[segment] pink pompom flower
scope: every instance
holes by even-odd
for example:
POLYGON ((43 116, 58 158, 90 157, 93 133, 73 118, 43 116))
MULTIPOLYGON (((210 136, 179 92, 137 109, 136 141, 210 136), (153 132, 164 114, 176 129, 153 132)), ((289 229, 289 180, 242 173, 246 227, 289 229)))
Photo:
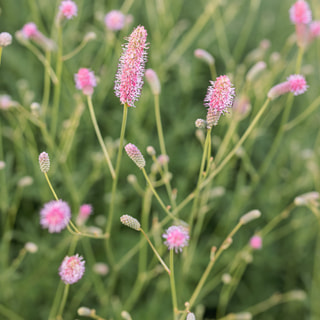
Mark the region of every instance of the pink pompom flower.
POLYGON ((283 82, 271 88, 269 92, 268 93, 268 98, 272 100, 286 93, 291 92, 296 96, 302 94, 307 91, 308 86, 306 81, 304 77, 301 75, 294 74, 296 75, 291 75, 288 77, 286 82, 283 82))
POLYGON ((310 25, 310 35, 311 39, 318 37, 320 37, 320 21, 313 21, 310 25))
POLYGON ((312 18, 312 14, 309 6, 307 2, 303 0, 297 0, 291 7, 289 11, 290 17, 291 22, 294 24, 308 24, 311 22, 312 18))
POLYGON ((188 229, 182 226, 170 226, 166 231, 166 233, 161 236, 167 240, 164 243, 168 248, 170 250, 174 249, 177 254, 179 250, 181 252, 182 252, 182 248, 189 245, 188 244, 189 238, 189 234, 188 229))
POLYGON ((92 205, 88 204, 84 204, 80 206, 80 208, 79 213, 77 217, 76 222, 79 225, 83 225, 87 220, 92 213, 93 209, 92 210, 92 205))
POLYGON ((73 256, 66 256, 63 261, 59 268, 59 274, 61 278, 62 281, 66 284, 71 284, 75 283, 81 279, 85 271, 85 262, 82 257, 77 254, 73 256))
POLYGON ((250 245, 252 249, 257 250, 261 249, 262 247, 262 238, 260 236, 256 235, 252 237, 251 237, 250 241, 250 245))
POLYGON ((116 96, 120 98, 121 104, 126 104, 130 107, 135 107, 134 103, 138 100, 141 94, 141 90, 143 85, 143 80, 147 51, 146 53, 147 45, 146 41, 147 37, 147 32, 143 26, 138 26, 131 34, 128 39, 128 43, 123 48, 123 52, 120 58, 114 88, 116 96))
POLYGON ((40 212, 40 223, 43 228, 47 228, 50 233, 58 233, 62 230, 65 229, 68 224, 71 217, 71 211, 69 205, 65 202, 61 200, 54 200, 47 203, 43 207, 40 212))
POLYGON ((235 90, 230 80, 227 75, 223 75, 218 77, 215 82, 211 81, 210 82, 211 85, 208 87, 206 96, 204 101, 205 105, 208 109, 207 114, 207 127, 210 129, 214 125, 216 125, 219 119, 222 114, 229 113, 228 108, 231 108, 233 104, 235 94, 235 90))
POLYGON ((77 12, 78 10, 77 6, 75 2, 70 0, 64 0, 66 1, 62 1, 59 7, 59 17, 64 17, 68 19, 72 19, 73 17, 77 16, 77 12))
POLYGON ((117 10, 113 10, 106 14, 105 19, 105 24, 107 28, 113 31, 117 31, 123 29, 124 25, 125 27, 126 17, 121 11, 117 10))
POLYGON ((96 79, 93 72, 86 68, 80 68, 77 74, 74 75, 75 83, 76 83, 76 87, 78 90, 82 90, 83 94, 88 95, 92 95, 94 90, 93 89, 96 85, 96 79))
POLYGON ((36 38, 39 34, 38 28, 37 27, 35 23, 31 22, 25 24, 22 29, 22 33, 25 38, 29 39, 36 38))

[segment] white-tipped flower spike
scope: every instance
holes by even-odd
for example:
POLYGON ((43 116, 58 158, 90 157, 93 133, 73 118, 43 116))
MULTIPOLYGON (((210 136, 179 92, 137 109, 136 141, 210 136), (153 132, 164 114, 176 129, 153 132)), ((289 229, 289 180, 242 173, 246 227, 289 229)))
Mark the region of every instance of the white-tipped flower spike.
POLYGON ((247 223, 260 217, 261 216, 261 212, 258 210, 253 210, 249 212, 244 215, 240 218, 240 222, 243 224, 247 224, 247 223))
POLYGON ((156 72, 152 69, 148 69, 145 71, 145 75, 146 79, 150 86, 151 90, 154 95, 159 95, 161 91, 161 87, 159 79, 156 72))
POLYGON ((12 42, 12 37, 10 33, 6 32, 2 32, 1 34, 0 32, 0 47, 5 47, 11 44, 12 42))
POLYGON ((317 206, 319 205, 319 200, 320 196, 319 192, 314 191, 312 192, 306 193, 299 196, 294 199, 294 204, 297 206, 303 206, 311 204, 313 204, 317 206))
POLYGON ((196 318, 194 314, 195 313, 189 312, 186 318, 186 320, 196 320, 196 318))
POLYGON ((46 152, 42 152, 39 156, 39 161, 40 169, 43 173, 47 173, 49 171, 50 167, 50 160, 48 154, 46 152))
POLYGON ((128 155, 135 164, 141 169, 145 167, 145 160, 142 154, 138 148, 133 144, 130 143, 125 146, 125 150, 128 155))
POLYGON ((121 223, 128 227, 133 229, 139 231, 141 227, 140 222, 136 219, 132 217, 129 215, 122 215, 120 218, 121 223))
POLYGON ((210 53, 203 49, 196 49, 194 52, 194 56, 199 59, 204 61, 205 62, 210 65, 212 65, 216 62, 215 61, 213 57, 210 53))
POLYGON ((263 61, 259 61, 249 70, 246 77, 247 81, 252 82, 257 79, 266 68, 267 66, 265 62, 263 61))
POLYGON ((195 126, 200 129, 201 129, 205 128, 207 123, 206 120, 202 119, 200 119, 200 118, 195 121, 195 126))

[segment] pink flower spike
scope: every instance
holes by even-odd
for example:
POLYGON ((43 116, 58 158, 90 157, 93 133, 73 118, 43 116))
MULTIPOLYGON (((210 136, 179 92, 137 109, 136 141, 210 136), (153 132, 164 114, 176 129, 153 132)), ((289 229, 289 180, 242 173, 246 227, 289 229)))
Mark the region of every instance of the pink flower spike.
POLYGON ((261 249, 262 247, 262 239, 261 237, 256 235, 257 236, 253 236, 250 240, 250 245, 252 249, 257 250, 261 249))
POLYGON ((134 103, 138 100, 141 94, 141 90, 143 85, 143 79, 145 67, 147 43, 146 44, 147 32, 143 26, 138 26, 131 34, 128 39, 128 43, 123 48, 123 52, 120 58, 114 88, 116 96, 120 98, 121 104, 126 104, 130 107, 135 107, 134 103))
POLYGON ((140 150, 133 144, 130 143, 125 146, 125 150, 128 155, 135 164, 141 169, 145 167, 145 160, 140 150))
POLYGON ((207 108, 208 106, 207 123, 208 128, 210 128, 214 125, 216 125, 219 119, 220 115, 225 113, 229 113, 227 109, 232 107, 235 95, 235 91, 229 78, 225 75, 224 75, 217 78, 215 82, 211 81, 210 80, 211 86, 208 87, 207 94, 204 101, 207 108))
POLYGON ((37 27, 35 23, 31 22, 26 24, 25 24, 22 29, 23 36, 28 39, 37 37, 39 34, 38 28, 37 27))
POLYGON ((77 16, 77 10, 78 10, 77 6, 75 2, 70 0, 64 0, 66 1, 62 1, 59 7, 59 15, 68 19, 72 19, 73 17, 77 16))
POLYGON ((311 38, 313 38, 320 37, 320 21, 313 21, 310 25, 310 34, 311 38))
POLYGON ((181 252, 182 252, 182 248, 186 246, 188 246, 189 234, 188 229, 182 226, 171 226, 166 231, 166 233, 161 236, 167 240, 164 243, 168 248, 170 250, 174 249, 177 254, 179 250, 181 252))
POLYGON ((125 27, 126 17, 121 11, 117 10, 111 10, 105 17, 105 24, 107 28, 113 31, 117 31, 123 29, 124 25, 125 27))
POLYGON ((76 220, 77 225, 83 225, 87 220, 92 213, 93 209, 92 210, 92 205, 88 204, 84 204, 80 206, 80 208, 79 213, 76 220))
POLYGON ((76 87, 78 90, 82 90, 83 94, 88 95, 92 95, 94 90, 93 89, 96 85, 96 79, 93 72, 86 68, 80 68, 77 74, 74 75, 75 83, 76 83, 76 87))
POLYGON ((302 94, 307 91, 308 86, 305 79, 302 75, 298 75, 294 74, 296 75, 291 75, 287 78, 290 87, 290 91, 294 93, 295 96, 298 95, 302 94))
POLYGON ((289 11, 290 17, 291 22, 294 24, 308 24, 311 22, 312 18, 312 14, 310 9, 308 3, 303 0, 297 0, 292 6, 289 11))
POLYGON ((43 228, 47 228, 50 233, 58 233, 62 230, 65 229, 68 224, 71 217, 71 211, 69 205, 65 202, 61 200, 54 200, 45 204, 40 213, 40 223, 43 228))
POLYGON ((62 281, 66 284, 71 284, 75 283, 81 279, 85 271, 85 262, 82 257, 77 254, 71 257, 67 256, 66 256, 63 261, 59 268, 59 274, 61 278, 62 281))

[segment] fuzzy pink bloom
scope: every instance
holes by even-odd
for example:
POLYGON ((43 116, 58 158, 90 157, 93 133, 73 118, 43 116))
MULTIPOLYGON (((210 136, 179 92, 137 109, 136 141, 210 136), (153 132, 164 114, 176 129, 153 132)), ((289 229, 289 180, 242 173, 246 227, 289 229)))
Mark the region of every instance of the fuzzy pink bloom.
POLYGON ((59 268, 59 274, 61 278, 62 281, 66 284, 72 284, 80 280, 82 277, 85 271, 85 262, 82 257, 77 254, 71 257, 67 256, 66 256, 63 261, 59 268))
POLYGON ((92 95, 93 93, 93 89, 96 85, 96 79, 93 72, 86 68, 80 68, 77 74, 74 75, 75 83, 76 83, 76 87, 78 90, 82 90, 83 94, 88 95, 92 95))
POLYGON ((171 226, 166 231, 166 233, 161 236, 167 240, 164 243, 168 248, 170 250, 174 249, 177 254, 179 250, 181 252, 182 252, 182 248, 186 246, 188 246, 189 234, 188 230, 185 227, 181 226, 171 226))
POLYGON ((272 100, 286 93, 291 92, 295 95, 299 95, 303 93, 307 90, 308 86, 305 79, 302 75, 290 75, 287 79, 287 81, 279 84, 271 88, 269 92, 268 93, 268 98, 272 99, 272 100))
POLYGON ((28 39, 30 38, 34 38, 38 36, 39 34, 38 28, 37 27, 35 23, 31 22, 26 24, 25 24, 22 29, 23 36, 28 39))
POLYGON ((84 204, 80 206, 80 208, 79 213, 77 217, 76 222, 79 225, 83 225, 87 220, 92 213, 92 205, 88 204, 84 204))
POLYGON ((298 0, 297 2, 292 5, 289 11, 290 17, 291 22, 294 24, 308 24, 311 22, 312 18, 312 14, 310 9, 308 3, 303 0, 298 0))
POLYGON ((115 31, 121 30, 125 25, 126 19, 126 17, 121 11, 117 10, 111 10, 105 17, 105 24, 108 29, 115 31))
POLYGON ((257 236, 253 236, 250 240, 250 245, 252 249, 257 250, 261 249, 262 247, 262 239, 261 237, 256 235, 257 236))
POLYGON ((123 52, 120 58, 114 88, 116 96, 120 98, 121 104, 126 104, 131 107, 135 107, 134 103, 138 100, 141 94, 141 90, 143 85, 143 80, 147 51, 146 53, 147 45, 146 41, 147 37, 147 32, 143 26, 138 26, 131 34, 128 39, 128 43, 123 48, 123 52))
POLYGON ((223 113, 228 113, 228 108, 231 108, 233 104, 235 94, 235 90, 228 76, 224 75, 217 78, 215 82, 210 81, 211 85, 208 88, 206 96, 204 101, 207 108, 208 106, 207 124, 210 129, 213 125, 216 125, 219 119, 220 115, 225 114, 223 113))
POLYGON ((63 16, 67 18, 68 19, 70 19, 77 15, 77 10, 78 10, 77 6, 75 2, 70 0, 64 0, 66 1, 62 1, 59 7, 59 12, 60 16, 63 16))
POLYGON ((313 38, 320 37, 320 21, 313 21, 310 25, 310 32, 311 38, 313 38))
POLYGON ((68 224, 71 217, 71 211, 69 205, 65 202, 61 200, 54 200, 45 204, 40 213, 40 223, 43 228, 47 228, 50 233, 58 233, 65 228, 68 224))
POLYGON ((125 146, 125 150, 128 155, 131 159, 140 169, 144 168, 145 164, 145 160, 142 154, 138 148, 133 144, 130 143, 125 146))

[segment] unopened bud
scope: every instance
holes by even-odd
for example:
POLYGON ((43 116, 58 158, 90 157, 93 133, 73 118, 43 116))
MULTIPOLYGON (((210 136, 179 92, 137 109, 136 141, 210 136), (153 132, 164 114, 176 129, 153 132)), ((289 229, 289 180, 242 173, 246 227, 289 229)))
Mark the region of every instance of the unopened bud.
POLYGON ((312 204, 317 204, 318 201, 320 197, 320 195, 318 192, 314 191, 312 192, 306 193, 299 196, 294 199, 294 204, 297 206, 302 206, 312 204))
POLYGON ((130 174, 129 176, 128 174, 127 181, 131 184, 135 184, 137 182, 137 178, 134 174, 130 174))
POLYGON ((302 290, 293 290, 287 293, 286 294, 288 299, 293 300, 297 300, 302 301, 306 299, 307 297, 306 293, 302 290))
POLYGON ((201 49, 196 49, 194 52, 194 56, 199 59, 203 60, 205 62, 210 65, 212 65, 216 62, 215 61, 213 57, 210 53, 205 50, 201 49))
POLYGON ((244 215, 240 218, 240 222, 243 224, 247 224, 247 223, 260 217, 261 216, 261 212, 258 210, 253 210, 249 212, 244 215))
POLYGON ((234 318, 232 319, 239 320, 251 320, 252 318, 252 314, 249 312, 239 312, 241 313, 234 314, 234 318))
POLYGON ((93 266, 93 271, 97 274, 104 276, 108 274, 109 272, 109 268, 107 264, 103 263, 95 263, 93 266))
POLYGON ((221 279, 224 284, 229 284, 232 280, 232 278, 230 274, 226 273, 224 274, 223 274, 221 279))
POLYGON ((0 170, 4 169, 6 165, 4 161, 0 161, 0 170))
POLYGON ((88 42, 92 40, 96 39, 96 37, 97 37, 95 32, 89 32, 85 35, 84 40, 86 42, 88 42))
POLYGON ((25 242, 25 248, 28 252, 32 253, 36 253, 38 251, 38 247, 35 243, 31 242, 27 242, 26 244, 25 242))
POLYGON ((86 307, 80 307, 77 311, 78 315, 83 316, 88 316, 92 315, 92 310, 86 307))
POLYGON ((229 238, 227 238, 221 246, 221 249, 225 250, 230 247, 231 243, 232 245, 233 240, 230 236, 229 238))
POLYGON ((146 150, 147 152, 150 156, 154 156, 156 153, 156 152, 153 146, 148 146, 146 150))
POLYGON ((29 176, 24 176, 26 177, 21 178, 18 183, 18 186, 23 188, 29 186, 33 184, 33 178, 29 176))
POLYGON ((197 119, 195 122, 195 126, 200 129, 206 128, 207 123, 206 122, 204 119, 197 119))
POLYGON ((125 146, 125 150, 131 159, 140 169, 144 168, 145 164, 145 160, 142 154, 138 148, 133 144, 130 143, 125 146))
POLYGON ((121 220, 122 224, 126 225, 126 226, 138 231, 139 231, 141 227, 140 222, 136 219, 128 215, 124 215, 120 217, 120 222, 121 220))
POLYGON ((132 318, 130 314, 126 311, 125 310, 121 312, 121 317, 126 320, 132 320, 132 318))
POLYGON ((194 314, 195 313, 189 312, 186 318, 186 320, 196 320, 196 318, 194 314))
POLYGON ((259 61, 249 70, 246 77, 248 82, 253 82, 266 68, 266 63, 263 61, 259 61))
POLYGON ((43 173, 47 173, 49 171, 50 167, 50 160, 48 154, 46 152, 42 152, 39 156, 39 159, 40 169, 43 173))
POLYGON ((152 69, 147 69, 145 72, 145 76, 150 86, 151 90, 154 95, 159 95, 161 91, 161 87, 159 79, 156 72, 152 69))

